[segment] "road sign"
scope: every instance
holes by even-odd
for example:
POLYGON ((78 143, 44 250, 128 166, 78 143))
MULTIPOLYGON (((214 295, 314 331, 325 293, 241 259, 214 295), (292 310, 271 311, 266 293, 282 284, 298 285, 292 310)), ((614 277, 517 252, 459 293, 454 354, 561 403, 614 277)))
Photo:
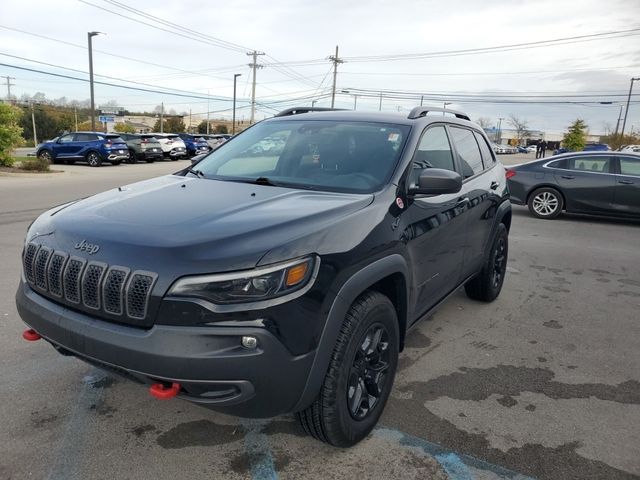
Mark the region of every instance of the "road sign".
POLYGON ((99 121, 103 123, 107 123, 111 122, 111 123, 115 122, 115 120, 114 116, 106 116, 100 115, 99 117, 99 121))
POLYGON ((125 110, 121 107, 115 107, 101 106, 97 108, 99 109, 101 114, 104 115, 119 115, 125 110))

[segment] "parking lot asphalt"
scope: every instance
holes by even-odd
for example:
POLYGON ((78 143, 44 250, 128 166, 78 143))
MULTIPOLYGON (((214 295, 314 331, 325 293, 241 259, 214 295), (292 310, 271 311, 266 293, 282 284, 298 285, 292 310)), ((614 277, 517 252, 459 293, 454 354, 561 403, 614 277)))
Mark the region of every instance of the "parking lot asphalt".
MULTIPOLYGON (((190 479, 213 478, 291 479, 306 478, 488 479, 505 478, 586 479, 640 479, 640 248, 640 223, 564 215, 553 221, 533 219, 522 207, 514 207, 508 274, 501 296, 492 305, 473 302, 460 292, 447 301, 435 315, 422 321, 408 336, 393 392, 378 428, 364 442, 348 450, 335 449, 306 438, 291 415, 263 421, 245 420, 219 414, 178 400, 156 401, 143 387, 111 377, 75 359, 63 357, 43 342, 27 343, 21 339, 22 324, 13 299, 20 275, 20 256, 25 229, 40 212, 57 204, 138 180, 172 172, 189 164, 184 161, 92 168, 83 165, 55 166, 64 172, 47 174, 0 174, 0 387, 0 479, 190 479)), ((518 155, 504 163, 518 163, 518 155)))

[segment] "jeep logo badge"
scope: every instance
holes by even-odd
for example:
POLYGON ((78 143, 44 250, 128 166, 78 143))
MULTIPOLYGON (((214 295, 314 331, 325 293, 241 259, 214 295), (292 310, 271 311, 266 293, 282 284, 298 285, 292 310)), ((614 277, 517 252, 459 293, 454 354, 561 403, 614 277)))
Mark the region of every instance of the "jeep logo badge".
POLYGON ((90 255, 92 255, 98 252, 100 248, 100 246, 96 244, 92 244, 85 241, 87 240, 82 240, 82 241, 76 244, 75 243, 74 249, 86 252, 90 255))

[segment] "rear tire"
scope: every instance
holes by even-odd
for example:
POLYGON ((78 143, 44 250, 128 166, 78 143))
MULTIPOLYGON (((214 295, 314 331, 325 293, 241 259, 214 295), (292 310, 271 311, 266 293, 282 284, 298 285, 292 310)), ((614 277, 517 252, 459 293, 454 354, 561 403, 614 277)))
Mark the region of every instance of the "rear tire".
POLYGON ((130 149, 129 152, 129 158, 125 161, 130 164, 135 164, 137 161, 135 151, 130 149))
POLYGON ((563 198, 559 191, 553 188, 547 187, 536 189, 530 196, 528 202, 528 207, 530 212, 534 217, 544 219, 552 219, 557 217, 562 212, 563 206, 563 198))
POLYGON ((494 236, 489 256, 478 275, 465 284, 465 290, 469 298, 476 300, 486 302, 490 302, 496 299, 500 293, 504 282, 508 257, 508 233, 505 225, 501 222, 497 228, 494 236))
POLYGON ((296 414, 305 432, 317 439, 338 447, 350 447, 365 438, 375 426, 385 406, 392 388, 398 361, 399 341, 399 327, 395 308, 389 299, 379 292, 369 291, 361 295, 351 306, 344 319, 319 395, 309 407, 296 414))
POLYGON ((98 153, 96 152, 89 152, 86 156, 86 160, 90 167, 100 167, 102 164, 102 159, 98 153))

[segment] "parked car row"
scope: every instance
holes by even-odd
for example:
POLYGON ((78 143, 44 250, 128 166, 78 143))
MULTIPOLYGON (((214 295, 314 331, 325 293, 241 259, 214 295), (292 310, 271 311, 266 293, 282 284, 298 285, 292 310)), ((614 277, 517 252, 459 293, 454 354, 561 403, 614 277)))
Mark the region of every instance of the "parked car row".
POLYGON ((104 161, 116 166, 123 162, 132 163, 143 161, 150 163, 167 158, 174 161, 183 158, 188 158, 215 150, 232 136, 219 134, 215 135, 157 133, 137 134, 118 133, 108 134, 101 132, 71 132, 38 145, 35 156, 55 164, 64 162, 70 164, 80 161, 84 161, 90 165, 96 167, 101 166, 104 161))
POLYGON ((499 154, 513 154, 518 153, 518 148, 509 145, 492 143, 491 145, 494 152, 494 153, 499 154))

